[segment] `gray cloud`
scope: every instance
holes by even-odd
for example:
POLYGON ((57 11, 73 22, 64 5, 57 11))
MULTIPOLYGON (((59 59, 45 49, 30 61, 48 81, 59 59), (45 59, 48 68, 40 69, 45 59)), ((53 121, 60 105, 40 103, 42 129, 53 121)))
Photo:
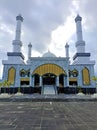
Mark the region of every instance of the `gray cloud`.
MULTIPOLYGON (((47 50, 50 43, 51 37, 51 32, 59 26, 63 24, 68 16, 71 14, 71 10, 74 11, 75 11, 75 7, 71 5, 73 0, 0 0, 0 23, 2 23, 9 27, 9 28, 13 33, 14 34, 10 34, 6 29, 2 31, 1 29, 0 32, 0 46, 2 43, 3 47, 2 50, 5 52, 9 51, 12 49, 12 45, 11 44, 14 39, 15 28, 16 24, 15 18, 20 12, 24 18, 23 27, 23 32, 22 41, 26 51, 27 49, 27 44, 31 41, 33 45, 33 49, 42 53, 47 50)), ((97 56, 96 46, 97 38, 95 31, 97 31, 97 14, 96 16, 97 8, 97 1, 95 0, 74 0, 79 4, 79 8, 78 12, 82 15, 83 19, 85 18, 86 20, 84 24, 84 26, 88 28, 88 30, 86 30, 83 26, 84 39, 86 42, 86 50, 90 52, 92 52, 92 58, 97 56), (91 48, 91 43, 94 46, 92 47, 91 48), (95 52, 94 50, 95 47, 95 52)), ((75 42, 77 41, 74 41, 73 45, 70 44, 72 49, 71 50, 71 51, 75 49, 75 42), (74 49, 73 47, 74 45, 74 49)), ((3 55, 1 55, 1 59, 3 59, 3 55)), ((71 38, 74 40, 76 39, 71 38)), ((1 54, 1 50, 0 52, 1 54)))
POLYGON ((7 24, 15 24, 15 16, 20 13, 22 14, 24 18, 24 22, 23 24, 25 29, 24 36, 26 38, 22 39, 24 40, 24 43, 28 41, 28 43, 30 38, 33 43, 33 49, 38 50, 36 51, 42 52, 46 50, 50 42, 51 38, 51 32, 61 24, 63 24, 66 18, 69 14, 70 13, 69 9, 71 5, 71 1, 65 0, 66 1, 62 0, 61 1, 57 0, 37 0, 28 0, 30 1, 24 0, 19 0, 15 1, 11 0, 2 0, 0 1, 1 11, 2 21, 3 21, 7 24), (26 28, 29 30, 30 34, 30 35, 26 33, 26 28), (29 39, 27 38, 29 37, 29 39))

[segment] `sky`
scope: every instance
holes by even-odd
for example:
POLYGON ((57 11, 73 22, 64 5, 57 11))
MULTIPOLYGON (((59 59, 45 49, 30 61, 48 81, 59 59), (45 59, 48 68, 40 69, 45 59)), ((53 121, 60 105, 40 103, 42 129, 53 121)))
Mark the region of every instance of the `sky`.
MULTIPOLYGON (((16 17, 19 13, 23 16, 24 20, 22 24, 22 29, 21 40, 23 44, 22 49, 22 51, 25 56, 25 62, 27 59, 28 47, 27 47, 30 41, 32 44, 32 57, 42 56, 43 54, 49 50, 55 54, 57 56, 65 57, 65 45, 67 41, 69 45, 70 55, 71 62, 72 58, 76 52, 75 41, 76 43, 76 27, 75 22, 74 20, 78 13, 82 18, 82 22, 83 38, 86 44, 86 52, 91 52, 91 61, 92 59, 97 61, 97 1, 95 0, 0 0, 0 79, 2 76, 2 69, 3 71, 2 60, 7 60, 7 52, 11 52, 12 50, 12 42, 15 38, 16 22, 16 17)), ((95 66, 95 72, 97 76, 97 62, 95 66)))

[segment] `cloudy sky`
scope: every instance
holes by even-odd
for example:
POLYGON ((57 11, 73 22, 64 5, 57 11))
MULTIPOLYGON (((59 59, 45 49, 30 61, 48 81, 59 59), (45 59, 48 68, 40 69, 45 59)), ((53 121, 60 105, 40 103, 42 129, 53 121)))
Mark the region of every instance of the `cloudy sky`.
MULTIPOLYGON (((19 14, 21 14, 24 18, 24 20, 22 26, 22 34, 21 39, 23 43, 22 51, 25 56, 26 60, 27 58, 27 45, 31 42, 33 47, 32 54, 32 56, 43 56, 41 55, 49 50, 55 54, 57 56, 65 57, 65 50, 64 45, 65 47, 66 42, 68 42, 70 46, 70 54, 71 60, 76 51, 75 45, 76 39, 76 31, 74 19, 78 13, 82 16, 83 20, 82 19, 83 31, 83 39, 85 40, 86 44, 86 52, 91 52, 91 59, 97 59, 97 0, 0 0, 0 78, 2 75, 2 60, 7 59, 7 55, 6 57, 7 52, 13 51, 12 50, 12 41, 15 37, 16 19, 15 17, 19 14)), ((96 63, 95 68, 96 74, 97 72, 97 65, 96 63)))

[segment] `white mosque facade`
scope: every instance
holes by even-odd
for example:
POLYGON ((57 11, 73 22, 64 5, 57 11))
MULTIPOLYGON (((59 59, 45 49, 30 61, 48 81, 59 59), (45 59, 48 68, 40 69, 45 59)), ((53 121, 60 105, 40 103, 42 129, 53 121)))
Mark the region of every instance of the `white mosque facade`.
POLYGON ((24 93, 32 93, 49 94, 70 93, 75 93, 75 89, 77 92, 77 88, 80 87, 82 92, 86 93, 86 91, 90 93, 94 93, 96 89, 94 81, 92 81, 92 77, 94 76, 94 69, 95 61, 91 60, 90 57, 90 53, 85 52, 85 41, 83 41, 82 31, 82 27, 81 23, 82 19, 78 14, 76 18, 75 17, 76 28, 77 40, 75 44, 76 49, 76 53, 73 58, 73 62, 74 63, 70 64, 69 53, 69 45, 67 44, 65 45, 66 57, 57 57, 52 53, 49 51, 46 53, 41 57, 31 57, 32 46, 29 42, 28 49, 28 59, 26 64, 24 61, 24 56, 21 51, 22 44, 21 39, 21 23, 23 22, 23 18, 20 14, 16 18, 17 22, 16 31, 15 41, 14 39, 12 43, 13 47, 13 51, 12 52, 8 52, 7 55, 8 59, 2 61, 3 65, 3 71, 2 82, 6 80, 10 82, 11 82, 10 90, 11 92, 13 88, 15 93, 16 92, 17 92, 19 87, 20 87, 20 91, 24 93))

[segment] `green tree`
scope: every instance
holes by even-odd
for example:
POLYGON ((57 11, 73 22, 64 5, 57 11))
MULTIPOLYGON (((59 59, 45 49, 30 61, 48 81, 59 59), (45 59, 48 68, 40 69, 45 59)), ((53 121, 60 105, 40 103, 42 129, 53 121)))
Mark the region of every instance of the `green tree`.
POLYGON ((82 93, 82 90, 81 86, 77 86, 78 93, 82 93))
POLYGON ((10 87, 11 83, 10 81, 5 80, 4 82, 3 80, 2 86, 5 87, 4 92, 5 94, 6 92, 6 87, 10 87))
POLYGON ((93 76, 92 79, 95 83, 96 89, 96 93, 97 91, 97 77, 95 76, 93 76))
POLYGON ((0 94, 1 92, 1 87, 3 86, 2 82, 0 82, 0 94))

